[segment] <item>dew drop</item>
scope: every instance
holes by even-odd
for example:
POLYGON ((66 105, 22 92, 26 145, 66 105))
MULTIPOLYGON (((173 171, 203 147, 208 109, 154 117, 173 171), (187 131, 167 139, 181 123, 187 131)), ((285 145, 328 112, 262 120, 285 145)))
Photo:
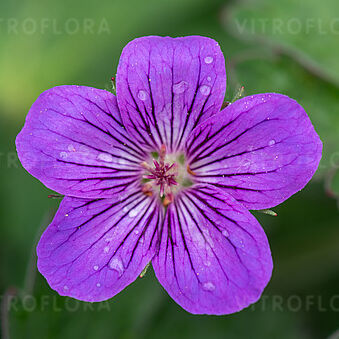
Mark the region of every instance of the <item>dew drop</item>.
POLYGON ((207 81, 211 81, 211 77, 209 75, 207 78, 207 81))
POLYGON ((212 63, 214 59, 212 58, 214 57, 208 56, 207 57, 206 56, 204 60, 206 64, 208 64, 212 63))
POLYGON ((63 289, 66 290, 68 290, 70 288, 66 285, 64 285, 63 289))
POLYGON ((109 264, 109 268, 114 270, 118 272, 119 276, 119 277, 123 274, 124 270, 123 264, 121 260, 117 258, 112 258, 112 259, 109 264))
POLYGON ((201 94, 205 96, 209 95, 211 91, 211 87, 207 85, 202 85, 200 88, 200 90, 201 94))
POLYGON ((139 214, 139 213, 143 208, 144 207, 143 204, 140 204, 134 208, 130 209, 128 214, 130 218, 133 218, 139 214))
POLYGON ((183 81, 181 81, 173 85, 173 92, 177 94, 180 94, 187 90, 188 85, 187 82, 183 81))
POLYGON ((210 261, 207 261, 203 264, 206 264, 204 265, 208 267, 212 264, 211 263, 210 261))
POLYGON ((59 154, 61 158, 66 158, 68 156, 67 152, 61 151, 63 152, 59 152, 61 153, 59 154))
POLYGON ((104 253, 108 253, 110 248, 108 247, 110 246, 105 246, 104 249, 104 253))
POLYGON ((73 152, 77 151, 76 150, 74 146, 75 145, 70 144, 69 146, 68 144, 68 151, 73 152))
POLYGON ((271 146, 275 144, 277 142, 273 139, 269 141, 268 145, 271 146))
POLYGON ((214 243, 207 228, 205 229, 203 229, 204 239, 205 237, 206 243, 210 246, 208 247, 214 248, 214 243))
POLYGON ((96 271, 100 268, 98 267, 100 266, 96 265, 92 267, 94 268, 93 269, 96 271))
POLYGON ((145 91, 141 90, 138 92, 138 97, 140 100, 145 101, 147 97, 147 93, 145 91))
POLYGON ((137 230, 136 229, 134 233, 137 235, 139 234, 139 231, 137 230))
POLYGON ((130 218, 134 218, 138 213, 138 210, 136 209, 132 209, 131 211, 130 209, 129 216, 130 218))
POLYGON ((113 159, 112 155, 111 155, 107 153, 100 153, 97 158, 99 160, 106 162, 112 162, 113 160, 113 159))
POLYGON ((214 291, 215 289, 215 285, 211 282, 207 282, 203 284, 203 289, 207 291, 214 291))
POLYGON ((99 283, 97 283, 96 286, 99 287, 102 285, 99 283))
POLYGON ((223 236, 228 237, 229 237, 229 234, 227 230, 223 230, 222 233, 223 236))

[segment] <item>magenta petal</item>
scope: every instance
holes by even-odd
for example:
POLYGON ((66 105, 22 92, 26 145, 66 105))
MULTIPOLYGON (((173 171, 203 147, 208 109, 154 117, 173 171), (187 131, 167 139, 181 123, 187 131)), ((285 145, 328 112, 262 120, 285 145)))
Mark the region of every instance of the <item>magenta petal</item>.
POLYGON ((272 93, 266 93, 243 98, 230 105, 220 113, 201 124, 192 132, 186 145, 191 169, 196 175, 196 181, 213 184, 231 195, 249 209, 263 209, 275 206, 303 188, 312 177, 318 167, 322 151, 322 144, 305 111, 297 102, 283 95, 272 93))
POLYGON ((226 83, 225 62, 219 46, 214 40, 204 37, 195 36, 179 38, 161 37, 152 36, 133 40, 124 49, 121 56, 117 73, 117 98, 123 121, 129 132, 134 135, 144 147, 157 148, 164 143, 171 152, 177 150, 184 142, 189 132, 199 123, 219 111, 224 98, 226 83))
POLYGON ((144 152, 128 135, 122 124, 115 96, 107 91, 81 86, 59 86, 51 89, 41 94, 29 111, 24 127, 18 136, 16 142, 19 158, 24 168, 48 187, 62 194, 86 198, 111 197, 113 193, 125 190, 140 176, 140 164, 145 158, 144 152))
POLYGON ((64 198, 54 219, 42 236, 37 249, 38 259, 38 269, 46 278, 50 286, 60 294, 86 301, 101 301, 112 297, 135 280, 154 255, 158 235, 157 226, 161 218, 160 211, 155 200, 139 193, 117 196, 113 199, 88 200, 68 197, 64 198))
POLYGON ((272 263, 269 245, 263 229, 252 215, 229 195, 221 190, 209 185, 201 185, 182 192, 168 208, 164 220, 164 224, 160 232, 161 241, 159 254, 153 258, 152 262, 157 278, 174 300, 189 312, 197 314, 227 314, 239 311, 257 301, 271 277, 272 263))

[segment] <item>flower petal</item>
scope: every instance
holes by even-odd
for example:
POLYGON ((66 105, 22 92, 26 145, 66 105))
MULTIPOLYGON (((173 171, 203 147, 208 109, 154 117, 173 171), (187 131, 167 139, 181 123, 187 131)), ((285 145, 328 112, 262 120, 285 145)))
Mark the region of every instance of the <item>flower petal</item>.
POLYGON ((275 206, 303 188, 312 177, 316 170, 321 158, 322 144, 303 108, 295 101, 283 95, 272 93, 254 95, 241 99, 230 105, 220 113, 201 124, 192 132, 186 145, 191 170, 196 174, 195 178, 197 182, 203 182, 213 184, 227 192, 249 209, 263 209, 275 206))
POLYGON ((124 190, 137 180, 140 174, 140 164, 146 156, 139 146, 128 135, 122 124, 115 96, 107 91, 81 86, 61 86, 53 88, 42 93, 33 105, 28 114, 25 125, 16 140, 17 149, 20 160, 24 168, 48 187, 62 194, 86 198, 92 198, 111 197, 113 192, 118 192, 124 190))
POLYGON ((262 228, 253 216, 240 204, 222 190, 209 185, 199 185, 181 193, 175 202, 169 206, 164 217, 164 223, 160 233, 161 240, 159 254, 154 257, 152 262, 157 277, 172 298, 189 312, 197 314, 227 314, 236 312, 257 301, 270 278, 272 269, 272 261, 268 241, 262 228))
POLYGON ((156 201, 140 193, 134 192, 110 199, 91 200, 65 197, 61 203, 58 211, 53 221, 44 233, 38 245, 37 251, 38 257, 38 269, 44 275, 51 287, 60 294, 86 301, 101 301, 112 297, 136 279, 155 253, 155 246, 158 235, 157 226, 162 217, 156 201))
POLYGON ((124 49, 121 56, 117 73, 117 98, 123 121, 128 131, 135 136, 143 146, 157 149, 160 145, 165 144, 170 151, 175 151, 183 144, 189 132, 200 122, 219 111, 223 101, 226 85, 225 61, 218 45, 214 40, 204 37, 196 36, 177 38, 151 36, 133 40, 124 49))

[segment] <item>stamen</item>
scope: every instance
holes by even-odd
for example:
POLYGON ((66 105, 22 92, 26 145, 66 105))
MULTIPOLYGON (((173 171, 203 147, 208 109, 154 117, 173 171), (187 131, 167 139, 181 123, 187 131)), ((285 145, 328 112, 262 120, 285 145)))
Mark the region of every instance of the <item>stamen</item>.
POLYGON ((166 147, 163 143, 163 145, 161 145, 159 156, 159 160, 160 164, 164 164, 166 153, 166 147))
POLYGON ((148 163, 144 161, 144 162, 141 163, 141 166, 145 169, 149 171, 153 170, 152 169, 152 168, 148 163))
POLYGON ((163 201, 163 206, 166 207, 171 203, 174 201, 174 197, 172 193, 171 195, 166 195, 163 201))
POLYGON ((148 182, 149 183, 145 183, 142 187, 142 191, 145 195, 150 196, 154 195, 153 194, 152 189, 152 183, 148 182))
POLYGON ((189 165, 187 165, 187 172, 192 175, 195 176, 196 176, 196 173, 190 169, 189 165))

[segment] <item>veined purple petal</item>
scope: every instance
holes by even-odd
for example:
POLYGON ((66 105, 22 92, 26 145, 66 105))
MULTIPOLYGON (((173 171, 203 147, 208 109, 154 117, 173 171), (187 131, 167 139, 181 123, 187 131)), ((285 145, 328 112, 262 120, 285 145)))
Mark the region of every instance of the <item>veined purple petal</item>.
POLYGON ((154 257, 152 262, 157 277, 172 298, 186 310, 196 314, 227 314, 239 311, 257 301, 270 278, 272 269, 272 261, 268 241, 262 228, 253 216, 243 206, 222 190, 209 185, 198 185, 179 194, 174 203, 170 204, 164 217, 164 223, 160 231, 161 244, 158 255, 154 257))
POLYGON ((136 181, 140 174, 140 164, 145 158, 144 152, 135 141, 129 136, 122 124, 115 96, 107 91, 81 86, 62 86, 53 88, 42 93, 33 105, 28 114, 25 125, 16 140, 17 149, 20 160, 24 168, 48 187, 62 194, 86 198, 92 198, 111 197, 113 193, 123 191, 136 181))
POLYGON ((158 234, 157 224, 161 222, 162 215, 157 202, 144 194, 136 192, 132 193, 117 195, 112 199, 101 199, 93 200, 74 198, 64 198, 54 219, 41 238, 37 249, 38 259, 38 269, 46 278, 50 286, 60 294, 86 301, 100 301, 109 299, 135 280, 154 255, 158 234))
POLYGON ((272 93, 254 95, 241 99, 230 105, 221 112, 198 126, 191 134, 186 145, 191 170, 196 174, 195 178, 197 182, 209 183, 221 188, 249 209, 261 209, 273 207, 282 202, 305 186, 317 169, 322 154, 322 144, 305 111, 297 102, 283 95, 272 93))
POLYGON ((225 92, 226 84, 225 62, 217 42, 209 38, 196 36, 177 38, 151 36, 133 40, 124 49, 121 56, 117 73, 117 98, 123 121, 127 129, 146 148, 157 148, 164 143, 169 151, 175 151, 183 144, 189 132, 203 120, 218 112, 222 104, 225 92))

